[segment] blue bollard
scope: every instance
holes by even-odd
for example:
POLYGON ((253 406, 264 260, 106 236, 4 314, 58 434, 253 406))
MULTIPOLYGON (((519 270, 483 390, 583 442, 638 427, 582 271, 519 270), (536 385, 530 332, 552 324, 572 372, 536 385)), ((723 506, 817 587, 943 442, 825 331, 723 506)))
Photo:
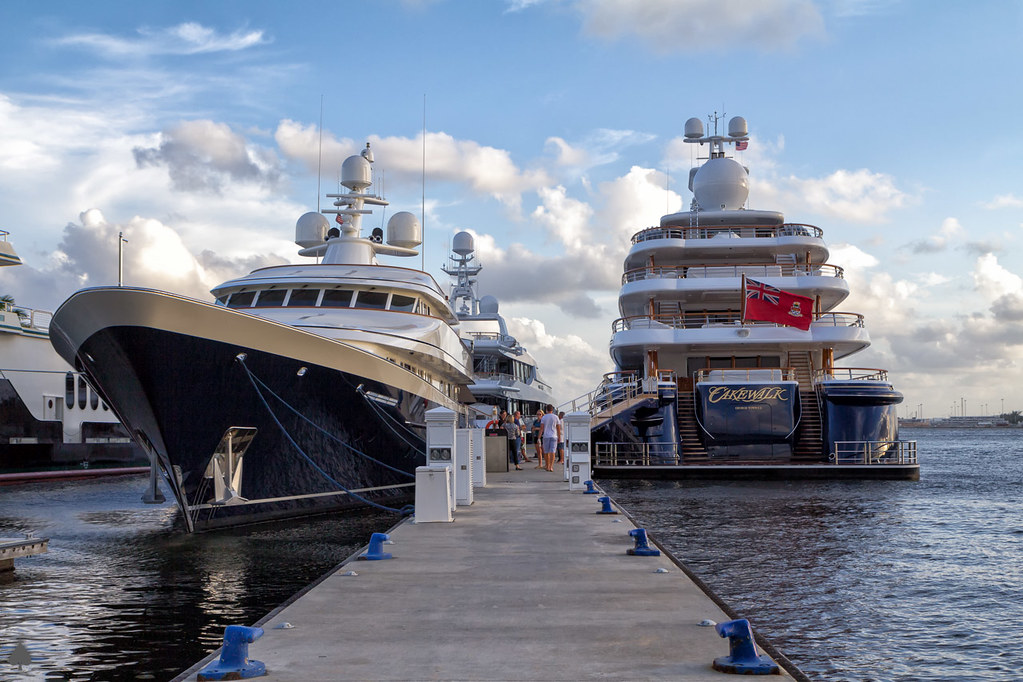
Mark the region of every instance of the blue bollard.
POLYGON ((660 556, 660 551, 649 546, 646 531, 647 530, 640 528, 629 531, 629 535, 633 537, 635 542, 635 547, 627 550, 627 554, 637 556, 660 556))
POLYGON ((392 558, 392 554, 383 552, 383 543, 389 539, 388 535, 384 533, 372 533, 368 548, 366 553, 360 555, 359 559, 366 560, 383 560, 392 558))
POLYGON ((587 487, 583 494, 599 494, 600 492, 596 487, 592 480, 588 480, 583 483, 587 487))
POLYGON ((265 633, 261 628, 235 625, 226 626, 221 654, 219 661, 212 663, 197 674, 197 682, 202 682, 216 680, 234 680, 245 679, 267 675, 265 664, 259 661, 248 659, 248 644, 253 642, 265 633))
POLYGON ((747 619, 739 619, 717 624, 714 628, 722 638, 728 637, 730 647, 730 655, 714 659, 712 668, 721 672, 736 674, 757 675, 780 674, 780 669, 768 656, 759 655, 753 637, 751 626, 747 619))
POLYGON ((612 508, 611 502, 609 496, 604 496, 600 497, 596 500, 602 504, 602 508, 595 513, 599 514, 618 514, 618 512, 612 508))

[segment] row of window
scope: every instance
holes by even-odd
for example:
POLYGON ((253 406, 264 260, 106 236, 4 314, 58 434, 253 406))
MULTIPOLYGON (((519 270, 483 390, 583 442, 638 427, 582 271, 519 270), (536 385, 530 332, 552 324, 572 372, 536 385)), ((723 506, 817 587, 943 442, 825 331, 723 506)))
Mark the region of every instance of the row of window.
POLYGON ((302 307, 356 308, 386 310, 415 313, 426 315, 431 315, 430 306, 416 297, 397 293, 342 288, 316 289, 299 288, 297 289, 272 289, 241 291, 217 298, 217 302, 230 308, 302 307))
MULTIPOLYGON (((80 409, 85 409, 88 404, 94 410, 98 409, 101 404, 104 411, 108 410, 106 404, 101 402, 97 393, 92 391, 83 377, 80 374, 77 379, 77 401, 80 409)), ((73 407, 75 403, 76 391, 76 384, 75 377, 72 372, 67 372, 65 380, 65 403, 68 409, 73 407)))
POLYGON ((474 359, 474 372, 478 374, 503 374, 511 376, 520 382, 527 382, 533 377, 533 366, 520 361, 502 356, 479 356, 474 359))

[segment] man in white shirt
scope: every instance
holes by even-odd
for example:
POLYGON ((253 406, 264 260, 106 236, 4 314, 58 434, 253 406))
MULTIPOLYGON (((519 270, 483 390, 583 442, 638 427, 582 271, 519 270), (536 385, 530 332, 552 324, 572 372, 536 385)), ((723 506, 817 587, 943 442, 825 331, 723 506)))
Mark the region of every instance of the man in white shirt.
POLYGON ((557 451, 559 442, 562 440, 562 428, 561 423, 554 411, 554 406, 549 403, 546 407, 546 412, 541 420, 541 437, 542 449, 544 460, 544 468, 548 471, 553 471, 554 458, 557 451))

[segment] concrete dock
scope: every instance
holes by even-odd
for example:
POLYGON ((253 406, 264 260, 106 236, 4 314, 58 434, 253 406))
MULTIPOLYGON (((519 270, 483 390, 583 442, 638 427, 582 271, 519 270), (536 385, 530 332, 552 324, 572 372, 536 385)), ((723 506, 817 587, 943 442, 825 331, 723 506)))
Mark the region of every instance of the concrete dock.
MULTIPOLYGON (((625 516, 598 515, 598 496, 569 491, 560 471, 544 472, 525 462, 523 470, 489 475, 487 488, 476 488, 474 505, 458 508, 454 523, 403 523, 390 531, 392 560, 351 561, 260 623, 266 634, 249 646, 249 658, 265 663, 269 681, 400 680, 726 680, 733 677, 711 669, 712 660, 729 654, 729 642, 700 621, 724 622, 731 618, 667 556, 643 557, 625 554, 635 544, 627 532, 635 527, 625 516)), ((177 679, 192 680, 212 656, 177 679)))

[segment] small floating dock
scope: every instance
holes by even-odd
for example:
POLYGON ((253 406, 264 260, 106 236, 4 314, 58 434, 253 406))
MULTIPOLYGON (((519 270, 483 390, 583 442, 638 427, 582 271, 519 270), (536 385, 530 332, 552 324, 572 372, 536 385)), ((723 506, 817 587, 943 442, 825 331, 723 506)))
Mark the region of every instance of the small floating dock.
MULTIPOLYGON (((729 655, 729 645, 707 621, 724 622, 732 619, 667 556, 629 556, 625 551, 636 546, 628 531, 636 528, 625 515, 599 514, 598 496, 569 491, 561 472, 545 472, 526 462, 523 470, 489 475, 487 488, 477 488, 472 506, 460 506, 452 523, 403 523, 389 531, 391 560, 350 561, 258 624, 265 634, 248 645, 248 659, 265 663, 268 681, 367 680, 727 680, 736 678, 712 669, 713 659, 729 655)), ((191 680, 216 654, 182 674, 177 680, 191 680)))
POLYGON ((48 538, 23 537, 25 538, 0 538, 0 583, 13 581, 14 577, 14 559, 48 552, 48 538))

